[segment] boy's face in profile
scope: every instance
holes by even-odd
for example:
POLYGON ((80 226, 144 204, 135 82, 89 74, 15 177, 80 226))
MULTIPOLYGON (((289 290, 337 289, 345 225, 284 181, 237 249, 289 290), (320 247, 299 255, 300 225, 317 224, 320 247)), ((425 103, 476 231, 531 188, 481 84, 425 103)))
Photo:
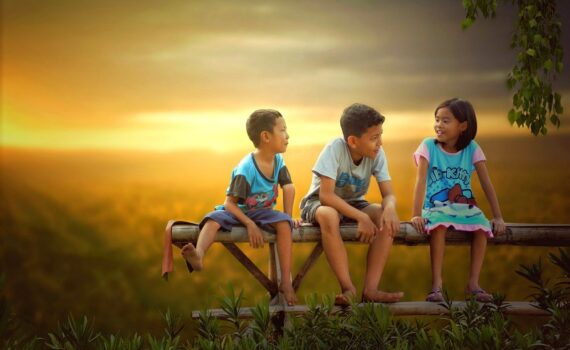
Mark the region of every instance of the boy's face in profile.
POLYGON ((287 132, 287 129, 285 121, 283 117, 275 119, 275 124, 271 133, 269 133, 269 145, 274 153, 283 153, 287 150, 289 136, 287 132))
POLYGON ((382 138, 383 128, 382 123, 374 126, 369 127, 366 132, 359 137, 354 136, 354 151, 360 155, 366 157, 374 159, 378 154, 382 145, 382 138))

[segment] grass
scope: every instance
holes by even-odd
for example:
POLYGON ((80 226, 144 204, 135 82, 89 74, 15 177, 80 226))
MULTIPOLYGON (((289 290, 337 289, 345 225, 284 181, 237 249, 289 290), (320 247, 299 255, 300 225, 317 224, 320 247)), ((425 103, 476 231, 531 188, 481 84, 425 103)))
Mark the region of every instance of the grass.
POLYGON ((548 281, 543 275, 544 267, 540 262, 527 266, 522 266, 516 271, 532 284, 534 292, 531 299, 550 315, 541 324, 523 329, 517 326, 505 313, 509 306, 504 301, 504 296, 496 294, 492 303, 482 304, 469 300, 464 309, 455 309, 448 293, 444 291, 445 301, 441 304, 449 310, 449 316, 441 316, 431 322, 394 318, 383 304, 368 303, 337 312, 333 306, 333 298, 326 296, 320 299, 314 294, 307 298, 308 311, 292 319, 292 323, 282 328, 271 321, 277 316, 270 313, 268 302, 258 303, 253 310, 253 318, 248 321, 238 318, 243 299, 243 291, 236 293, 231 285, 221 300, 222 308, 228 317, 221 320, 216 319, 206 310, 202 311, 197 322, 190 325, 198 330, 191 336, 182 333, 186 325, 182 316, 169 310, 163 314, 164 326, 163 335, 155 336, 148 334, 142 336, 137 333, 126 336, 100 333, 85 315, 78 320, 70 316, 45 338, 19 332, 17 322, 9 311, 4 296, 0 300, 0 345, 7 349, 141 349, 349 349, 529 349, 533 348, 554 349, 567 349, 570 345, 570 249, 560 249, 557 254, 549 254, 549 267, 556 268, 555 279, 548 281))
MULTIPOLYGON (((169 308, 183 313, 208 307, 219 307, 220 286, 229 282, 243 290, 247 305, 257 304, 266 297, 254 279, 220 246, 215 245, 208 253, 205 272, 188 275, 183 261, 175 255, 175 270, 167 284, 159 278, 162 247, 162 231, 168 219, 175 218, 197 221, 216 204, 221 203, 232 166, 242 157, 242 153, 223 154, 192 152, 161 154, 106 152, 49 152, 2 149, 0 202, 0 271, 5 277, 5 297, 24 324, 36 334, 47 334, 69 315, 90 315, 104 335, 120 329, 131 334, 144 330, 156 337, 162 333, 163 321, 159 312, 169 308)), ((570 223, 570 155, 562 153, 570 144, 566 135, 540 139, 484 139, 479 141, 487 155, 490 171, 507 222, 570 223)), ((489 247, 480 283, 487 289, 504 293, 512 300, 525 299, 530 284, 512 270, 520 264, 531 265, 539 255, 546 258, 553 248, 517 247, 489 247)), ((405 291, 407 300, 422 300, 429 288, 429 249, 425 247, 396 247, 392 251, 381 285, 384 289, 405 291)), ((401 219, 409 218, 414 175, 411 155, 417 143, 386 144, 401 219)), ((285 155, 297 188, 296 204, 308 188, 311 167, 321 147, 298 149, 292 147, 285 155)), ((450 293, 460 296, 467 277, 467 247, 449 247, 446 252, 444 275, 450 293)), ((319 259, 298 293, 300 301, 315 293, 321 295, 335 293, 338 287, 325 259, 319 259)), ((350 269, 356 285, 361 286, 366 246, 349 245, 350 269)), ((294 246, 294 271, 298 270, 312 246, 307 243, 294 246)), ((258 266, 266 266, 267 251, 243 248, 258 266)), ((480 189, 474 185, 475 193, 485 212, 489 211, 480 189)), ((380 200, 373 186, 367 198, 374 201, 380 200)))

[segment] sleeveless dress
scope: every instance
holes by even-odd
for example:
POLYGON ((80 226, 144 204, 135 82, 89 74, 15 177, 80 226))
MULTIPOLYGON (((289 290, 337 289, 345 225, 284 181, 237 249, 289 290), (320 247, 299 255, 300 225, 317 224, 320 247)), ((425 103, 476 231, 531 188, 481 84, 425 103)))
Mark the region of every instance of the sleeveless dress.
POLYGON ((474 164, 480 161, 484 161, 485 157, 480 147, 473 139, 466 148, 453 154, 446 151, 436 142, 435 138, 425 138, 413 155, 417 166, 421 156, 429 162, 427 175, 426 194, 422 211, 422 216, 427 219, 426 230, 428 234, 438 227, 452 227, 457 230, 474 232, 482 229, 489 237, 493 237, 490 223, 477 205, 471 189, 471 175, 475 169, 474 164))

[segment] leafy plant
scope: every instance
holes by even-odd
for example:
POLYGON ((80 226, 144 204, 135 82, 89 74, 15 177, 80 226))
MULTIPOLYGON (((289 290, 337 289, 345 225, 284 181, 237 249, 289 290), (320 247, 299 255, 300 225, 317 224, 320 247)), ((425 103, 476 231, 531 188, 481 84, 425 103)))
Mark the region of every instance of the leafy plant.
POLYGON ((78 323, 71 314, 69 315, 67 320, 68 321, 62 324, 58 324, 58 329, 56 333, 49 333, 48 335, 49 341, 45 343, 49 348, 58 350, 63 349, 95 349, 97 344, 96 341, 102 335, 98 332, 95 332, 93 324, 89 322, 85 315, 78 323))
POLYGON ((225 320, 230 323, 233 328, 232 336, 239 338, 243 336, 246 326, 245 322, 240 318, 240 312, 241 306, 243 299, 243 290, 236 294, 232 285, 229 283, 226 296, 221 299, 221 306, 222 310, 226 313, 227 317, 225 320))
POLYGON ((177 350, 179 346, 179 338, 172 339, 168 337, 163 337, 159 339, 157 339, 149 335, 148 334, 147 339, 148 345, 150 350, 177 350))
POLYGON ((548 312, 551 316, 548 322, 541 327, 542 342, 554 348, 570 348, 570 248, 559 249, 559 256, 550 253, 549 258, 550 262, 560 268, 562 274, 556 278, 555 284, 549 279, 543 279, 543 267, 540 259, 536 265, 527 266, 521 265, 517 273, 529 281, 535 291, 531 296, 540 308, 548 312))
MULTIPOLYGON (((562 23, 558 14, 556 0, 509 0, 512 4, 517 6, 518 12, 516 28, 511 41, 511 47, 517 51, 517 62, 507 76, 507 86, 509 90, 515 90, 512 100, 513 107, 508 114, 508 119, 511 124, 528 127, 533 135, 547 134, 547 120, 557 128, 561 125, 559 116, 563 113, 563 107, 561 101, 561 95, 553 90, 552 83, 563 72, 563 48, 561 42, 562 23)), ((497 0, 463 0, 463 5, 466 11, 466 16, 462 24, 463 29, 470 27, 479 15, 487 18, 496 16, 497 0)))
POLYGON ((167 337, 172 340, 176 339, 184 327, 184 325, 181 314, 172 313, 169 307, 165 313, 164 312, 163 318, 166 324, 165 331, 167 337))

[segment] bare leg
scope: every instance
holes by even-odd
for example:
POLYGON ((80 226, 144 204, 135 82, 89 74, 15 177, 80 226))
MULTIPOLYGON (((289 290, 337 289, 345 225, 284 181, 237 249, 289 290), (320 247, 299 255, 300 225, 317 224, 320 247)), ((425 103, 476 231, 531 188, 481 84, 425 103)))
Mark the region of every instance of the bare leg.
POLYGON ((203 258, 206 252, 215 240, 215 236, 217 232, 220 228, 219 224, 212 220, 208 220, 204 225, 199 235, 196 248, 191 242, 182 247, 181 253, 186 261, 190 264, 195 271, 200 271, 203 267, 203 258))
POLYGON ((283 222, 278 222, 273 225, 277 232, 277 249, 279 257, 281 277, 281 282, 279 288, 283 294, 288 305, 291 306, 297 304, 297 298, 294 289, 292 285, 291 276, 292 245, 291 227, 287 221, 281 221, 283 222))
MULTIPOLYGON (((378 290, 378 286, 394 239, 383 229, 370 245, 368 250, 366 272, 362 297, 364 301, 383 302, 395 302, 402 298, 404 294, 401 292, 389 293, 378 290)), ((379 228, 382 211, 382 207, 377 204, 372 204, 362 210, 371 217, 372 220, 379 228)))
POLYGON ((473 233, 473 237, 471 245, 471 261, 468 288, 469 291, 474 291, 480 289, 479 284, 479 279, 485 255, 486 248, 487 244, 487 237, 484 231, 479 230, 473 233))
POLYGON ((443 263, 445 247, 445 236, 448 229, 444 227, 440 227, 430 232, 430 254, 431 260, 432 282, 432 290, 441 289, 442 287, 442 275, 443 263))
POLYGON ((326 206, 320 206, 317 210, 315 216, 321 230, 323 247, 327 260, 341 287, 341 294, 336 296, 336 304, 346 305, 350 304, 350 299, 356 295, 356 289, 352 282, 349 272, 347 253, 341 236, 339 227, 340 219, 338 213, 334 208, 326 206))

